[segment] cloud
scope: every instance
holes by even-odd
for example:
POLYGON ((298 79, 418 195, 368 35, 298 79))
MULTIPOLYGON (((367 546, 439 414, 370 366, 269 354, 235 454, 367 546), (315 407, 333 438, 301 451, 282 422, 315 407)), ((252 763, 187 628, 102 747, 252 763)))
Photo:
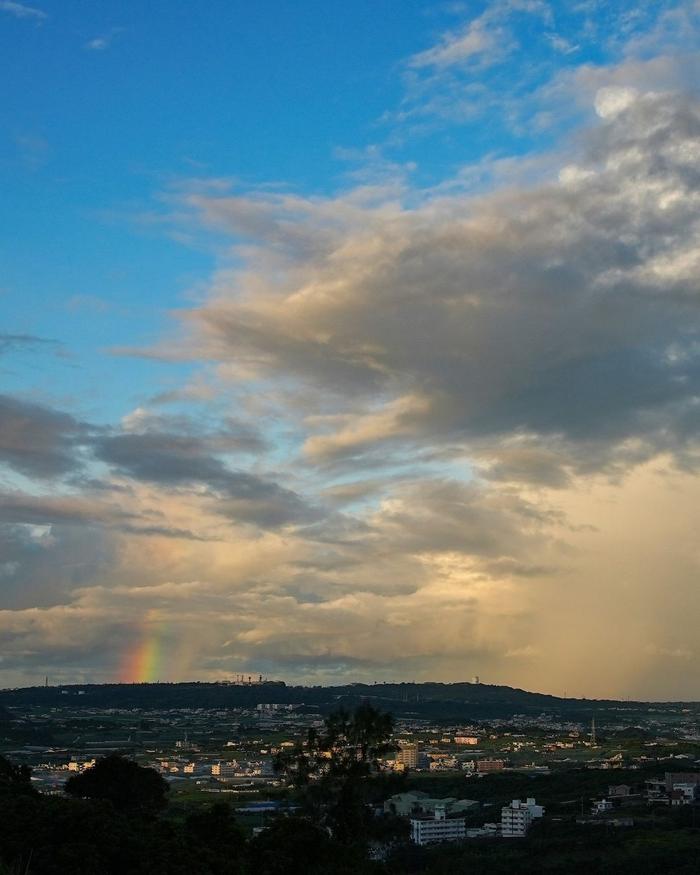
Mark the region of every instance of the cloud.
POLYGON ((503 32, 488 30, 483 17, 470 23, 459 32, 445 34, 438 45, 414 55, 408 62, 409 66, 414 68, 435 67, 442 68, 457 64, 462 64, 477 56, 492 52, 497 48, 499 38, 503 40, 503 32))
POLYGON ((410 57, 407 62, 408 67, 417 69, 432 68, 439 70, 471 63, 475 58, 483 65, 489 65, 501 60, 517 46, 510 26, 514 18, 521 17, 534 17, 548 24, 553 20, 549 4, 535 0, 496 0, 489 4, 484 12, 455 31, 449 31, 443 34, 437 44, 410 57))
POLYGON ((193 332, 190 350, 225 363, 234 379, 292 379, 334 398, 329 415, 309 418, 305 452, 315 462, 344 456, 351 460, 373 448, 456 442, 480 444, 522 434, 558 443, 581 469, 633 463, 664 448, 682 457, 694 439, 691 428, 700 382, 696 321, 695 255, 700 221, 697 137, 700 132, 699 107, 691 98, 657 94, 626 95, 623 106, 616 91, 617 109, 589 134, 588 144, 573 163, 536 184, 483 195, 427 193, 407 206, 376 192, 309 200, 284 195, 198 196, 189 201, 205 217, 244 242, 245 268, 219 273, 207 303, 183 315, 193 332))
MULTIPOLYGON (((668 671, 669 664, 691 665, 697 613, 700 392, 697 277, 700 222, 700 114, 693 83, 697 60, 658 52, 661 36, 642 37, 652 14, 608 18, 618 57, 615 66, 575 62, 595 41, 602 57, 614 52, 598 18, 574 34, 588 13, 577 7, 563 23, 543 4, 511 1, 441 37, 404 67, 413 98, 402 107, 408 119, 443 109, 446 121, 460 100, 461 121, 491 106, 494 125, 548 108, 557 128, 584 114, 589 125, 548 153, 480 162, 421 190, 387 146, 366 153, 383 159, 371 173, 355 175, 337 195, 304 196, 283 186, 246 191, 225 181, 179 185, 164 200, 190 238, 215 233, 223 254, 207 290, 178 315, 179 331, 148 354, 191 362, 184 386, 175 373, 158 396, 146 389, 135 408, 99 428, 70 413, 8 396, 1 399, 0 453, 11 470, 0 497, 2 682, 28 682, 50 665, 57 680, 114 680, 127 653, 155 634, 172 678, 222 678, 246 670, 314 682, 388 677, 458 680, 467 676, 578 695, 692 695, 693 673, 668 671), (568 69, 550 76, 554 54, 568 69), (565 53, 574 36, 581 53, 565 53)), ((0 343, 6 351, 44 347, 36 338, 15 333, 0 343)), ((663 25, 670 34, 682 31, 678 18, 663 25)))
POLYGON ((193 486, 204 484, 212 490, 211 499, 219 513, 235 520, 274 527, 292 523, 300 523, 314 518, 318 513, 298 495, 272 481, 244 471, 231 469, 216 455, 212 454, 211 441, 193 435, 159 432, 147 432, 98 437, 92 444, 97 457, 125 476, 165 486, 193 486))
POLYGON ((24 19, 31 19, 38 22, 47 19, 48 15, 41 10, 10 0, 0 0, 0 12, 6 12, 17 18, 24 19))
POLYGON ((116 27, 106 33, 91 39, 84 44, 85 51, 99 52, 104 51, 110 47, 116 36, 123 32, 124 28, 116 27))
POLYGON ((71 415, 51 408, 17 399, 7 395, 0 395, 0 460, 22 474, 43 478, 57 477, 79 469, 81 465, 79 449, 89 433, 88 426, 71 415))
POLYGON ((49 349, 53 351, 60 349, 62 345, 59 341, 22 333, 0 333, 0 355, 6 355, 13 352, 20 351, 40 351, 44 349, 49 349))

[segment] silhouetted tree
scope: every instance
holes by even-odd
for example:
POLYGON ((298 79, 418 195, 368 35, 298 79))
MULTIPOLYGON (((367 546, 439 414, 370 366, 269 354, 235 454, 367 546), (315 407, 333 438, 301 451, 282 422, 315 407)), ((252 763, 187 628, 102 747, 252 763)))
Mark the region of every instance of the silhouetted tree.
POLYGON ((368 704, 361 704, 353 713, 341 708, 333 712, 326 718, 323 731, 309 730, 305 742, 278 757, 275 764, 277 770, 295 790, 303 811, 316 822, 326 825, 331 829, 333 836, 346 845, 363 842, 367 836, 372 816, 367 807, 369 778, 377 774, 379 757, 396 748, 391 739, 394 721, 390 714, 381 712, 368 704))
POLYGON ((165 807, 168 788, 166 781, 154 769, 143 767, 132 761, 119 755, 113 754, 98 761, 95 766, 69 779, 65 786, 65 792, 72 797, 108 800, 119 810, 126 811, 134 810, 147 811, 156 811, 165 807))
POLYGON ((227 802, 216 803, 205 810, 190 814, 185 820, 185 840, 207 866, 212 875, 226 875, 241 872, 246 850, 246 840, 243 831, 236 821, 232 809, 227 802))
POLYGON ((31 794, 35 793, 31 785, 31 769, 25 765, 16 765, 12 763, 4 757, 0 755, 0 793, 25 794, 31 794))
POLYGON ((344 852, 331 838, 326 830, 303 818, 293 817, 282 817, 251 840, 249 851, 250 871, 260 875, 337 875, 356 875, 364 870, 362 858, 344 852))

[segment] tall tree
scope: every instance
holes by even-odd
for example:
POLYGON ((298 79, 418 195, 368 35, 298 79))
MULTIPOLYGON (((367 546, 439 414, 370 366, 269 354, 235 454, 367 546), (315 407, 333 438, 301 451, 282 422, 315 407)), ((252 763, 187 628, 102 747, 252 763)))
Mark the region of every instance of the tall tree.
POLYGON ((391 740, 393 731, 393 719, 390 714, 381 712, 365 702, 352 712, 340 708, 326 718, 323 732, 310 731, 305 741, 292 751, 279 756, 275 764, 277 770, 295 791, 303 810, 316 821, 329 827, 336 838, 347 844, 364 840, 371 819, 366 805, 368 780, 378 772, 378 758, 396 748, 391 740))
POLYGON ((165 807, 168 790, 168 785, 161 775, 152 768, 143 767, 132 761, 114 753, 98 761, 95 766, 69 779, 65 786, 65 792, 72 797, 108 800, 118 809, 124 811, 156 811, 165 807))

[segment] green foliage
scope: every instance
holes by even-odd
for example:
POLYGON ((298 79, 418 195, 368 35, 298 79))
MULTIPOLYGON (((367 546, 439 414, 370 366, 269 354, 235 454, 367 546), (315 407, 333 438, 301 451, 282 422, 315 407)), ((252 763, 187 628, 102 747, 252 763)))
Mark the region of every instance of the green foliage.
MULTIPOLYGON (((86 798, 45 796, 32 791, 29 771, 0 758, 0 875, 303 875, 513 875, 549 875, 555 873, 598 875, 659 875, 696 875, 700 870, 700 807, 641 814, 647 818, 631 828, 577 824, 571 816, 537 822, 526 839, 509 841, 483 839, 425 849, 408 844, 406 819, 372 816, 367 801, 377 801, 404 786, 406 778, 374 773, 373 759, 386 743, 387 724, 371 714, 343 714, 329 721, 304 754, 331 752, 321 757, 327 771, 301 788, 303 792, 316 793, 318 816, 278 817, 258 835, 247 841, 229 805, 221 802, 189 813, 176 821, 168 810, 156 811, 151 802, 131 806, 104 790, 120 775, 132 777, 150 771, 120 758, 113 758, 99 795, 86 798), (372 840, 395 848, 384 863, 370 861, 367 849, 372 840)), ((553 799, 610 778, 609 774, 581 771, 533 779, 553 799)), ((494 776, 462 783, 492 802, 497 795, 513 788, 505 776, 494 776)))
POLYGON ((147 811, 155 811, 165 807, 168 788, 166 781, 154 769, 143 767, 124 757, 115 754, 106 757, 97 762, 95 766, 78 775, 74 775, 66 782, 65 793, 75 798, 88 798, 110 801, 118 810, 147 811))
POLYGON ((309 730, 305 742, 289 753, 279 755, 274 766, 293 789, 304 812, 316 822, 328 827, 336 839, 346 845, 361 844, 366 841, 371 832, 373 817, 367 805, 372 791, 370 778, 378 774, 378 758, 396 748, 391 741, 393 730, 393 717, 364 702, 351 713, 341 707, 326 718, 323 732, 309 730))

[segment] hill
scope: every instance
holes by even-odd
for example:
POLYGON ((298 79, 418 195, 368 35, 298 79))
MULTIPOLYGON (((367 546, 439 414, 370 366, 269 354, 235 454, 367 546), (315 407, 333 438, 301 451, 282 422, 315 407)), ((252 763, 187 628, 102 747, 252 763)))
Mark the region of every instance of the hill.
POLYGON ((69 706, 77 710, 92 708, 189 708, 222 709, 238 707, 253 707, 259 703, 290 704, 324 713, 341 705, 352 707, 365 700, 400 717, 451 720, 509 718, 514 716, 537 717, 543 713, 571 720, 587 720, 594 710, 597 716, 609 711, 616 712, 620 720, 632 719, 641 713, 676 710, 679 706, 673 703, 656 703, 562 698, 506 686, 469 683, 399 683, 353 684, 338 686, 291 686, 275 681, 258 684, 204 683, 93 684, 33 687, 0 691, 0 706, 69 706))

